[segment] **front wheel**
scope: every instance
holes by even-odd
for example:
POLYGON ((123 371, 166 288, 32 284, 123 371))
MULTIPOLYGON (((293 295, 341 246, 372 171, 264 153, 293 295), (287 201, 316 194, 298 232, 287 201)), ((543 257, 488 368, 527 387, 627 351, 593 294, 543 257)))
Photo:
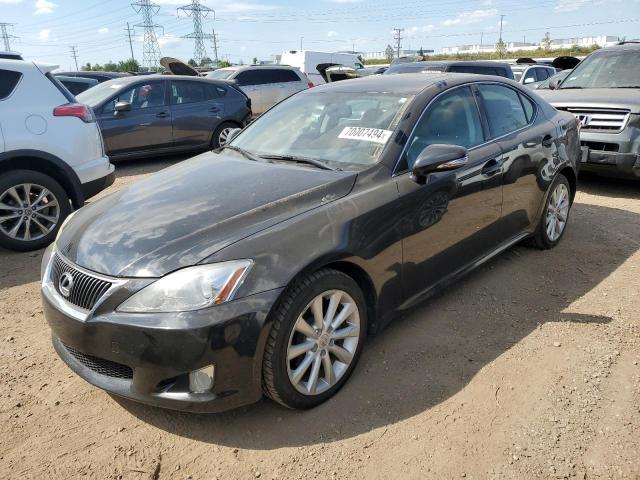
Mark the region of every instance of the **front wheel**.
POLYGON ((274 400, 289 408, 304 409, 312 408, 330 398, 344 385, 354 368, 360 355, 365 338, 367 321, 364 297, 356 282, 350 277, 336 270, 323 269, 299 280, 285 295, 273 313, 273 321, 263 360, 263 385, 265 393, 274 400))
POLYGON ((559 174, 553 183, 548 197, 546 201, 545 208, 535 233, 531 240, 532 245, 540 249, 549 249, 555 247, 560 241, 565 231, 569 217, 571 205, 571 187, 565 175, 559 174))
POLYGON ((212 149, 216 149, 225 145, 229 141, 229 137, 232 131, 238 127, 234 124, 230 122, 224 122, 216 128, 214 132, 212 137, 211 144, 212 149))
POLYGON ((62 223, 71 211, 69 199, 63 188, 53 178, 39 172, 27 170, 16 170, 3 175, 0 179, 0 246, 13 250, 24 251, 35 250, 45 247, 53 241, 62 223))

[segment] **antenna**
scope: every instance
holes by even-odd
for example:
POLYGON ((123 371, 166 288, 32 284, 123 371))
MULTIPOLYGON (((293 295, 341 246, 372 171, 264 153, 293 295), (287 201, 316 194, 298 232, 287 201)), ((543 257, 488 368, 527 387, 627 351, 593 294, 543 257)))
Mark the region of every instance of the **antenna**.
POLYGON ((140 27, 144 29, 143 47, 143 56, 142 65, 149 70, 157 71, 160 67, 159 63, 161 54, 160 49, 155 31, 157 28, 162 29, 162 26, 153 23, 153 16, 159 12, 160 6, 150 1, 152 0, 139 0, 131 4, 136 12, 141 14, 143 19, 142 23, 134 25, 134 27, 140 27))
POLYGON ((206 51, 204 43, 204 39, 211 39, 213 35, 203 33, 202 28, 202 18, 206 17, 210 12, 214 12, 214 20, 215 18, 215 11, 208 7, 200 4, 200 0, 191 0, 191 4, 177 8, 178 12, 183 11, 188 16, 193 17, 193 21, 194 31, 191 33, 182 37, 183 38, 194 39, 195 43, 194 48, 194 59, 198 65, 201 65, 202 61, 206 56, 206 51))
POLYGON ((0 22, 0 37, 2 38, 4 45, 6 51, 11 51, 11 47, 10 42, 13 39, 19 38, 9 33, 8 28, 13 26, 15 24, 9 23, 0 22))

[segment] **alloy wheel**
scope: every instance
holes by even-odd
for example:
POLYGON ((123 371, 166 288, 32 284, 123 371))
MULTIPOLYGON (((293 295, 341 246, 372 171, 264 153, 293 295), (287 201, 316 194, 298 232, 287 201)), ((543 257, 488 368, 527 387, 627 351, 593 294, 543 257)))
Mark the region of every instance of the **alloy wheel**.
POLYGON ((545 226, 548 238, 553 242, 557 241, 562 234, 566 225, 570 208, 569 191, 565 184, 559 183, 554 190, 551 195, 547 209, 545 226))
POLYGON ((305 395, 317 395, 326 391, 337 383, 347 371, 355 355, 358 346, 360 331, 360 316, 356 302, 350 295, 341 290, 329 290, 318 295, 306 306, 296 320, 290 336, 287 351, 287 369, 290 382, 296 390, 305 395))
POLYGON ((21 241, 30 241, 37 240, 45 236, 56 227, 60 218, 60 206, 57 199, 51 191, 40 185, 32 183, 23 183, 11 187, 0 194, 0 230, 10 238, 21 241))
POLYGON ((220 132, 218 141, 220 146, 223 146, 228 142, 230 133, 235 128, 229 127, 222 129, 220 132))

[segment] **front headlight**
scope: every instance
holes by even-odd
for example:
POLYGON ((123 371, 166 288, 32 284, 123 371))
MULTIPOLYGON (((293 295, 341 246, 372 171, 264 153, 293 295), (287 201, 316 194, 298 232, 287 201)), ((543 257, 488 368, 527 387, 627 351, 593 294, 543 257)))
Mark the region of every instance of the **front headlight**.
POLYGON ((161 278, 139 291, 124 302, 118 307, 116 311, 134 313, 152 313, 190 311, 204 308, 231 300, 234 294, 246 276, 253 262, 249 260, 236 260, 221 263, 189 267, 176 271, 161 278))

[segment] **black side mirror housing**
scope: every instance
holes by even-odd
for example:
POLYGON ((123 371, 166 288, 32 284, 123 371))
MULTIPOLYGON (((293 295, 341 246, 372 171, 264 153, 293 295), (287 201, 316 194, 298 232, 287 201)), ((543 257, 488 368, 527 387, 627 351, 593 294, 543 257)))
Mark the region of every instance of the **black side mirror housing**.
POLYGON ((123 101, 118 101, 114 106, 114 111, 117 112, 121 112, 130 111, 131 109, 131 105, 129 102, 123 101))
POLYGON ((468 160, 466 148, 458 145, 438 144, 434 144, 428 146, 420 153, 413 166, 411 174, 411 178, 419 184, 424 184, 428 175, 435 172, 450 171, 460 168, 466 164, 468 160))

